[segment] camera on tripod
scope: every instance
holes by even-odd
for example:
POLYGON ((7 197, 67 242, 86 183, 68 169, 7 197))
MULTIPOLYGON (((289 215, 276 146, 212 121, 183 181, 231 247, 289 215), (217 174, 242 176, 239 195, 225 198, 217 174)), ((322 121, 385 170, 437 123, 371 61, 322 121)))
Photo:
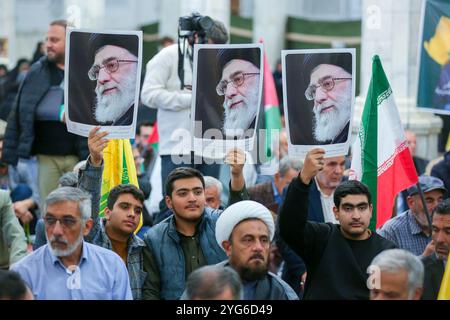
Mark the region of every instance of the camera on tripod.
POLYGON ((184 16, 179 18, 179 38, 188 38, 189 43, 193 45, 195 33, 198 37, 198 43, 203 44, 207 42, 206 35, 207 31, 208 31, 213 27, 214 23, 212 19, 208 16, 203 16, 198 13, 193 13, 189 16, 184 16))

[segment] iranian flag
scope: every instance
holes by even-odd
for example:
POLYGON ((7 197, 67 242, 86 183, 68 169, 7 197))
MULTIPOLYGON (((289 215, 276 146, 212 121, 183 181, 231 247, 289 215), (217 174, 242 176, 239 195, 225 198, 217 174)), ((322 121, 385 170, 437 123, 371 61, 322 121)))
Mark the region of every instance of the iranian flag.
POLYGON ((353 155, 350 173, 350 179, 355 179, 361 181, 369 187, 372 196, 373 206, 373 215, 369 228, 374 230, 380 227, 391 218, 395 197, 401 191, 418 182, 418 178, 406 140, 398 111, 394 99, 392 91, 381 64, 379 57, 377 55, 373 57, 372 76, 362 116, 361 124, 358 136, 352 148, 353 155))
MULTIPOLYGON (((265 146, 265 154, 268 160, 273 157, 273 149, 275 146, 272 135, 271 136, 272 130, 281 130, 282 126, 278 99, 275 85, 273 77, 267 58, 266 54, 264 52, 264 62, 263 93, 264 112, 265 122, 266 135, 265 146)), ((260 43, 264 42, 261 38, 260 43)))

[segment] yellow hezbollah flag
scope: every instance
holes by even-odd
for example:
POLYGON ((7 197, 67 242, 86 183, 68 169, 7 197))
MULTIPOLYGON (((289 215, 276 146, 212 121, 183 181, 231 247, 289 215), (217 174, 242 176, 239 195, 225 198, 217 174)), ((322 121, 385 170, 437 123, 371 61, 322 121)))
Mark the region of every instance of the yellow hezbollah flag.
POLYGON ((446 268, 441 285, 438 297, 438 300, 450 300, 450 254, 449 257, 447 261, 446 268))
POLYGON ((438 25, 436 27, 435 34, 429 41, 425 41, 424 44, 425 49, 428 53, 431 58, 442 66, 446 64, 449 59, 450 45, 450 41, 448 41, 450 34, 450 18, 442 16, 439 21, 438 25))
MULTIPOLYGON (((99 216, 104 217, 104 211, 107 206, 107 199, 111 189, 120 184, 132 184, 139 187, 132 149, 130 141, 127 139, 116 139, 114 140, 109 140, 107 147, 103 150, 104 156, 104 169, 102 177, 100 208, 99 216)), ((142 215, 141 215, 139 224, 135 232, 136 234, 142 226, 142 215)))

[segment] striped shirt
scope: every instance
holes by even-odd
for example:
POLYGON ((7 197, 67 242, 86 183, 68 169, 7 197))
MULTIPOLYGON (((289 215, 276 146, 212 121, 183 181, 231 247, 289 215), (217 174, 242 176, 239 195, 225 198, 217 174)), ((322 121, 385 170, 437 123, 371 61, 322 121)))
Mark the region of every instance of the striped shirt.
POLYGON ((377 233, 383 237, 395 243, 398 248, 404 249, 418 256, 422 254, 431 240, 431 236, 425 235, 413 215, 410 210, 408 210, 386 222, 381 229, 377 230, 377 233))

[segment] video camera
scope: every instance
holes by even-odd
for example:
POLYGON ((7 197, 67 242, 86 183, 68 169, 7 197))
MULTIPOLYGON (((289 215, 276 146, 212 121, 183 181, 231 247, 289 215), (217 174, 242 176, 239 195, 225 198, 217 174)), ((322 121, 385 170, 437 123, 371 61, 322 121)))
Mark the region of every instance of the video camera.
POLYGON ((184 57, 187 51, 187 53, 192 66, 193 55, 192 57, 192 50, 187 50, 186 42, 186 40, 191 48, 195 43, 195 37, 197 34, 197 43, 202 44, 207 43, 207 33, 214 25, 213 20, 208 16, 203 16, 196 12, 195 12, 188 16, 183 16, 179 18, 178 37, 178 49, 179 53, 178 66, 178 73, 181 84, 181 89, 185 88, 184 83, 184 57), (182 40, 185 45, 181 46, 181 40, 182 40))
POLYGON ((193 46, 194 40, 194 35, 197 34, 198 38, 198 43, 202 43, 202 44, 207 42, 206 35, 207 31, 208 31, 213 27, 214 23, 212 19, 208 16, 203 16, 196 12, 188 16, 184 16, 179 18, 179 38, 188 38, 189 43, 193 46))

